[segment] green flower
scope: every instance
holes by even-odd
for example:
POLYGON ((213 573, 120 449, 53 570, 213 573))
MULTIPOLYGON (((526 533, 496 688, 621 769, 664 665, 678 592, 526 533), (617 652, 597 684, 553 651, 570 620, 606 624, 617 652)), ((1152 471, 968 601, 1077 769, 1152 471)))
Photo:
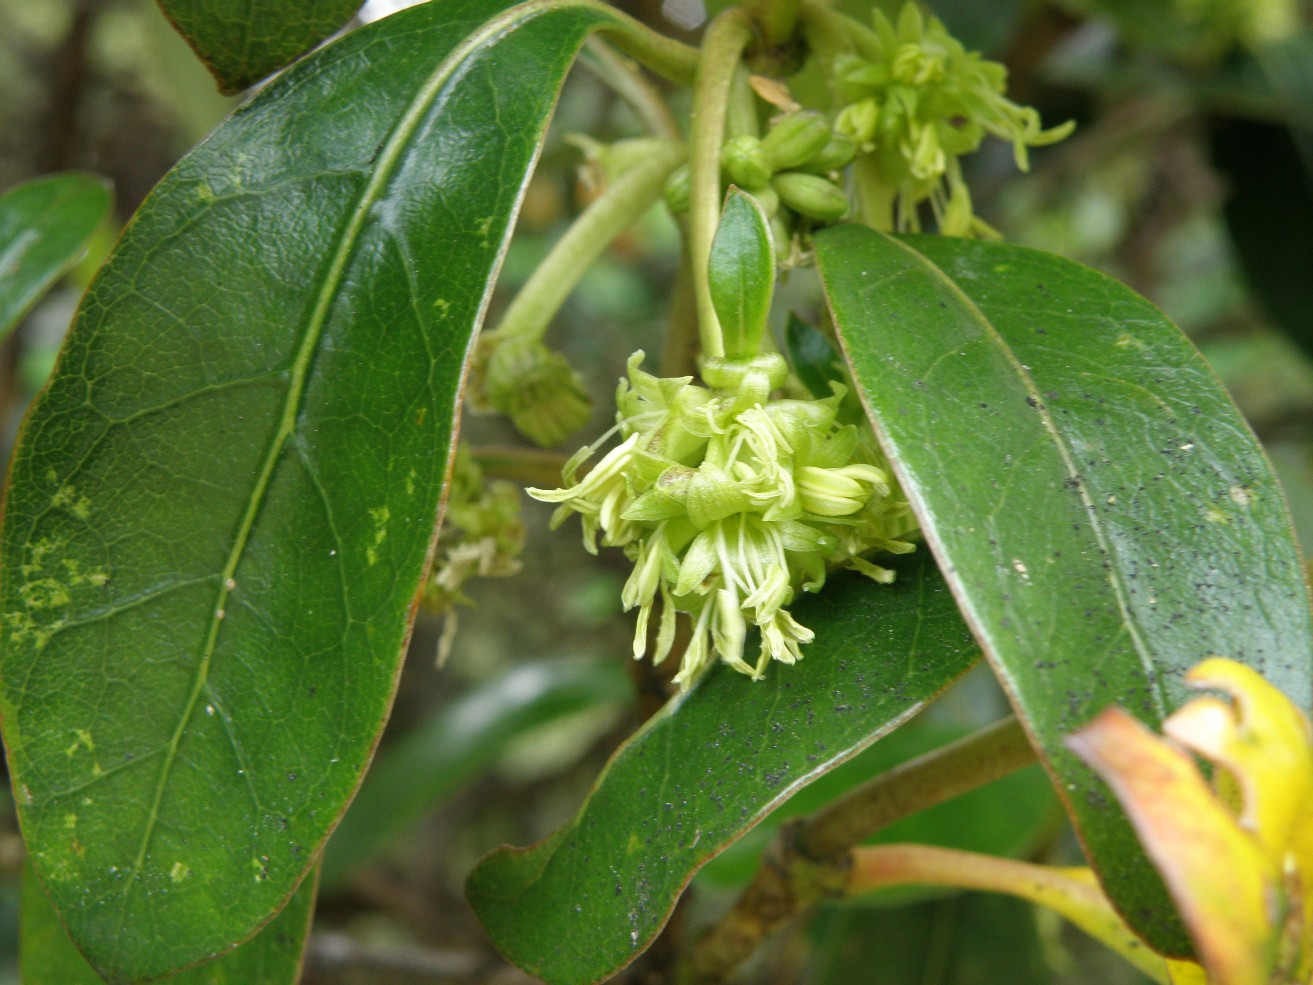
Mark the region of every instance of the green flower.
POLYGON ((879 10, 874 11, 875 35, 859 54, 840 55, 834 65, 836 94, 844 106, 836 121, 836 129, 856 141, 871 179, 862 185, 869 212, 884 216, 890 229, 919 230, 918 206, 928 200, 941 232, 952 235, 994 235, 992 230, 973 214, 969 192, 963 179, 959 158, 975 151, 989 134, 1011 141, 1017 165, 1023 171, 1028 169, 1027 148, 1058 141, 1072 131, 1071 123, 1044 131, 1036 110, 1018 105, 1005 98, 1006 68, 962 47, 935 17, 923 17, 916 5, 908 2, 895 25, 879 10))
POLYGON ((457 628, 456 606, 474 604, 464 591, 465 584, 474 577, 507 577, 518 573, 525 533, 520 514, 520 493, 515 485, 506 481, 486 482, 481 470, 465 445, 460 443, 457 448, 448 503, 440 533, 441 552, 424 592, 423 601, 428 610, 444 617, 438 652, 438 664, 442 665, 450 651, 457 628))
POLYGON ((621 595, 625 609, 638 609, 633 656, 646 656, 651 616, 660 600, 661 619, 652 656, 658 664, 669 655, 674 641, 676 612, 687 613, 694 628, 675 680, 687 688, 716 658, 759 680, 771 660, 794 664, 814 634, 787 611, 799 592, 819 590, 831 568, 843 563, 886 583, 893 575, 857 556, 874 549, 908 551, 913 546, 900 538, 913 527, 868 428, 836 421, 842 391, 822 400, 770 399, 788 374, 782 359, 773 353, 742 361, 710 360, 702 373, 714 389, 697 386, 691 378, 659 379, 639 369, 643 353, 636 353, 619 388, 617 427, 567 463, 564 489, 528 491, 539 500, 558 503, 554 526, 576 513, 581 518, 585 547, 595 552, 599 534, 603 545, 623 548, 635 565, 621 595), (581 479, 575 480, 578 468, 618 431, 622 440, 581 479), (750 627, 760 630, 760 652, 752 664, 743 658, 750 627))

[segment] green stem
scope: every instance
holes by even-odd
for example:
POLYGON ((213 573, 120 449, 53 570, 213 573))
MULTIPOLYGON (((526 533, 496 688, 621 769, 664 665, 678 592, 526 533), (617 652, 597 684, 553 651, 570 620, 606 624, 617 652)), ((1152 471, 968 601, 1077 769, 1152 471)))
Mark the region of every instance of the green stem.
POLYGON ((680 144, 671 143, 654 149, 651 155, 622 174, 579 216, 530 277, 505 313, 494 334, 501 338, 540 339, 554 316, 589 267, 621 232, 639 218, 659 196, 666 178, 685 159, 685 148, 680 144))
POLYGON ((883 232, 895 232, 894 214, 895 190, 888 187, 879 174, 875 158, 869 154, 859 154, 854 165, 854 181, 857 194, 860 218, 863 224, 883 232))
POLYGON ((730 91, 743 51, 751 36, 750 24, 746 14, 740 8, 731 8, 715 18, 706 32, 694 86, 690 149, 690 185, 689 246, 698 307, 700 335, 704 357, 713 358, 725 354, 720 328, 712 303, 708 279, 708 260, 721 209, 720 163, 730 91))
POLYGON ((834 85, 833 68, 835 56, 852 51, 851 35, 831 16, 831 10, 814 0, 805 0, 800 11, 800 25, 809 50, 815 57, 825 76, 827 84, 834 85))
POLYGON ((802 0, 749 0, 744 5, 758 29, 763 45, 767 47, 779 47, 792 40, 798 22, 802 0))
POLYGON ((844 48, 851 51, 854 47, 864 58, 878 59, 882 53, 878 34, 864 23, 840 11, 832 9, 817 0, 805 0, 800 16, 804 25, 834 40, 845 38, 844 48))
POLYGON ((614 21, 599 27, 598 33, 607 36, 615 46, 647 68, 678 85, 687 87, 693 84, 699 64, 698 50, 652 30, 637 20, 605 4, 594 2, 585 4, 604 10, 614 21))
POLYGON ((804 822, 795 839, 798 849, 811 858, 823 859, 845 851, 896 820, 953 798, 1006 775, 1034 761, 1034 752, 1018 720, 1011 716, 987 728, 910 761, 861 785, 804 822))
POLYGON ((732 80, 726 108, 726 136, 731 137, 746 134, 759 137, 760 133, 756 107, 756 97, 749 82, 750 74, 746 66, 740 63, 732 80))
POLYGON ((1164 959, 1148 950, 1117 915, 1089 869, 1052 867, 935 846, 905 844, 858 847, 852 853, 853 865, 848 877, 848 896, 899 886, 926 885, 978 890, 1012 895, 1052 909, 1095 938, 1107 945, 1160 985, 1168 985, 1168 970, 1164 959))
POLYGON ((683 141, 683 133, 660 92, 638 69, 634 62, 620 55, 609 45, 597 38, 591 38, 585 45, 583 64, 593 72, 631 107, 644 127, 653 135, 672 141, 683 141))
POLYGON ((892 822, 982 786, 1033 761, 1033 753, 1019 723, 1011 717, 962 740, 912 760, 866 783, 823 811, 781 831, 751 881, 733 907, 690 948, 676 978, 683 985, 724 982, 755 951, 762 939, 799 913, 825 899, 846 894, 855 845, 892 822))

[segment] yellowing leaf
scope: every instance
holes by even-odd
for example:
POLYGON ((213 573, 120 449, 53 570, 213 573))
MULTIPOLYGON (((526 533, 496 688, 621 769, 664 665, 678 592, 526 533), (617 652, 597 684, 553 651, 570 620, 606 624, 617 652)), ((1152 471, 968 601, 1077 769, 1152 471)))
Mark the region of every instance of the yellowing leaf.
POLYGON ((1110 708, 1068 740, 1069 746, 1107 781, 1127 812, 1147 852, 1165 880, 1214 985, 1268 985, 1274 960, 1275 900, 1279 899, 1277 871, 1256 840, 1243 830, 1206 783, 1190 755, 1162 741, 1120 708, 1110 708))

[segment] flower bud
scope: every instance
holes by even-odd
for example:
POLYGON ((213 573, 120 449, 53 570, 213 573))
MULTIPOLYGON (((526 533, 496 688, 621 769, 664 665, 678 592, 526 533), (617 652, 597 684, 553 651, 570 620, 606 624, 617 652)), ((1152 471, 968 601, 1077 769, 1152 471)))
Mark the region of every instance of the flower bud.
POLYGON ((827 173, 840 170, 852 162, 857 150, 856 144, 851 136, 835 132, 818 152, 801 164, 798 169, 813 173, 827 173))
POLYGON ((839 219, 848 211, 849 203, 846 194, 832 182, 819 176, 797 172, 788 172, 776 176, 772 183, 784 204, 803 216, 822 221, 831 221, 839 219))
POLYGON ((836 131, 851 138, 860 150, 867 152, 873 149, 879 117, 879 109, 874 99, 864 99, 846 106, 838 115, 835 126, 836 131))
POLYGON ((508 416, 517 430, 540 446, 548 447, 558 444, 586 423, 591 413, 591 402, 579 378, 562 355, 552 352, 536 340, 506 339, 495 347, 488 359, 484 386, 488 403, 494 409, 508 416))
POLYGON ((685 213, 689 210, 691 201, 690 176, 688 165, 686 164, 678 167, 670 174, 665 184, 663 192, 666 203, 672 213, 677 215, 685 213))
POLYGON ((889 493, 884 473, 872 466, 853 465, 834 469, 805 466, 798 470, 797 485, 803 509, 815 515, 837 517, 855 513, 863 507, 875 492, 889 493))
POLYGON ((727 142, 722 151, 722 169, 731 182, 747 189, 758 188, 769 183, 773 170, 770 159, 760 140, 749 135, 740 135, 727 142))
POLYGON ((801 111, 786 115, 773 126, 761 143, 774 171, 784 171, 796 168, 819 152, 827 143, 831 134, 831 127, 822 114, 814 111, 801 111))
POLYGON ((779 195, 769 183, 760 187, 745 191, 755 199, 768 219, 772 219, 777 215, 780 205, 779 195))

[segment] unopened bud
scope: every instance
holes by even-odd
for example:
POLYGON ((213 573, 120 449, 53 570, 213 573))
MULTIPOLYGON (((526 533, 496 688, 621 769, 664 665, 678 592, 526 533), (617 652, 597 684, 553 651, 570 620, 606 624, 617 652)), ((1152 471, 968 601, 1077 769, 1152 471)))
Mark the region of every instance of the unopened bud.
POLYGON ((835 132, 820 150, 800 166, 800 170, 816 173, 827 173, 840 170, 852 162, 857 150, 856 144, 852 137, 845 134, 835 132))
POLYGON ((780 205, 779 195, 769 183, 759 188, 753 189, 747 191, 757 202, 768 219, 773 217, 778 213, 780 205))
POLYGON ((773 172, 771 161, 760 140, 749 135, 740 135, 727 142, 722 151, 722 169, 731 182, 747 189, 760 188, 768 183, 773 172))
POLYGON ((815 111, 803 111, 786 115, 773 126, 762 141, 762 145, 775 171, 791 170, 801 165, 812 157, 825 146, 831 136, 831 127, 823 115, 815 111))
POLYGON ((850 137, 861 151, 873 150, 879 115, 879 109, 875 100, 869 98, 847 105, 838 115, 835 126, 836 131, 850 137))
POLYGON ((842 468, 820 468, 805 466, 798 471, 797 486, 803 508, 807 512, 822 516, 840 517, 855 513, 865 505, 874 493, 888 494, 887 478, 881 470, 869 465, 852 465, 842 468))
POLYGON ((563 356, 549 350, 536 340, 507 339, 496 346, 488 359, 485 381, 486 400, 492 408, 508 416, 517 430, 541 447, 554 446, 585 425, 591 413, 591 402, 578 376, 563 356))
POLYGON ((848 211, 849 203, 846 194, 833 183, 820 176, 796 172, 788 172, 776 176, 772 183, 784 204, 801 215, 821 221, 831 221, 839 219, 848 211))
POLYGON ((666 180, 663 192, 666 203, 672 213, 678 215, 688 212, 691 202, 690 173, 687 164, 680 166, 673 171, 666 180))

